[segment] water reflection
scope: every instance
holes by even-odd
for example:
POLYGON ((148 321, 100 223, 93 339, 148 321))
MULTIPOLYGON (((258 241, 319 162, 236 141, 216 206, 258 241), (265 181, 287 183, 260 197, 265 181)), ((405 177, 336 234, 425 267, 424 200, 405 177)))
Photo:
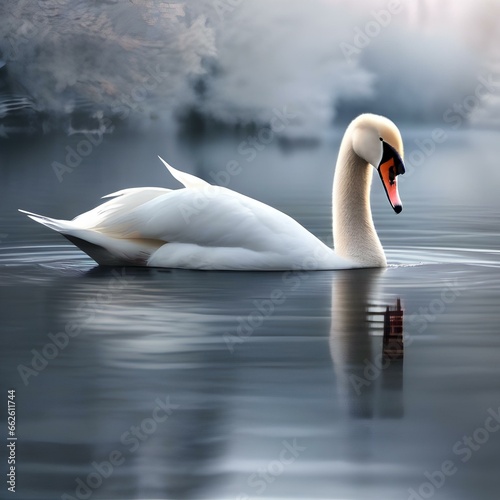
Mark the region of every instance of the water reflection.
MULTIPOLYGON (((47 477, 57 487, 56 496, 65 493, 75 496, 76 478, 84 479, 115 450, 122 454, 124 461, 93 493, 95 498, 159 497, 164 498, 223 498, 223 492, 233 498, 240 494, 256 495, 255 482, 248 482, 253 472, 265 469, 285 441, 308 447, 311 459, 322 452, 323 441, 310 436, 310 428, 329 436, 340 423, 337 409, 348 404, 351 416, 366 418, 377 411, 395 417, 394 400, 389 408, 388 399, 401 393, 401 368, 391 364, 357 393, 351 379, 353 375, 364 376, 366 361, 379 353, 381 337, 372 337, 367 315, 381 271, 298 273, 224 273, 171 270, 105 268, 97 267, 83 273, 51 272, 51 277, 34 288, 44 288, 44 327, 53 334, 70 333, 67 346, 37 376, 30 379, 25 394, 30 401, 31 417, 25 417, 24 428, 34 436, 44 433, 44 450, 51 453, 54 462, 47 477), (158 402, 175 407, 165 422, 150 422, 158 402), (388 392, 379 394, 383 383, 388 392)), ((42 353, 49 338, 33 325, 26 330, 25 347, 16 356, 17 362, 29 362, 25 355, 33 345, 42 353)), ((287 470, 288 480, 265 485, 277 495, 293 497, 294 474, 307 464, 306 456, 287 470)), ((36 440, 25 442, 25 456, 36 470, 40 447, 36 440)), ((359 435, 352 435, 354 444, 348 446, 356 457, 360 449, 359 435)), ((33 485, 38 480, 26 472, 33 485)), ((30 291, 22 300, 30 303, 30 291)))
MULTIPOLYGON (((34 316, 15 361, 30 365, 32 347, 42 354, 57 336, 61 350, 37 375, 30 378, 23 394, 31 410, 23 425, 32 440, 25 440, 25 456, 30 462, 30 470, 37 470, 41 447, 37 436, 44 435, 43 451, 53 457, 46 478, 57 487, 56 496, 65 493, 75 496, 76 478, 83 481, 116 451, 124 460, 92 493, 97 498, 163 497, 168 498, 222 498, 258 492, 248 478, 269 464, 275 454, 274 443, 297 440, 298 446, 307 446, 312 459, 324 445, 309 436, 310 428, 329 436, 340 423, 338 409, 347 402, 356 418, 383 407, 388 402, 374 390, 375 383, 356 394, 349 379, 352 374, 364 375, 365 361, 375 354, 374 337, 369 334, 366 312, 380 271, 297 273, 227 273, 96 267, 84 273, 45 270, 46 281, 40 281, 23 295, 23 304, 38 300, 40 289, 44 290, 44 325, 38 328, 40 315, 34 316), (165 421, 153 419, 158 402, 172 409, 165 421), (341 386, 351 394, 337 392, 341 386)), ((279 495, 293 497, 294 474, 307 464, 307 456, 287 468, 288 479, 265 486, 279 495)), ((391 367, 380 374, 377 384, 399 376, 391 367)), ((26 471, 29 481, 44 491, 36 476, 26 471)))
POLYGON ((396 307, 393 311, 388 305, 384 314, 384 325, 383 348, 383 358, 388 362, 396 360, 402 360, 404 357, 404 339, 403 320, 404 312, 401 307, 401 301, 399 297, 396 303, 396 307))
MULTIPOLYGON (((92 462, 108 460, 111 451, 120 450, 126 459, 90 498, 220 498, 259 497, 253 478, 278 458, 284 440, 308 448, 278 476, 271 476, 260 498, 371 498, 402 499, 426 479, 423 474, 453 456, 453 443, 483 424, 488 408, 498 408, 500 264, 497 193, 477 198, 462 195, 475 191, 475 183, 461 175, 464 191, 434 192, 428 185, 425 169, 448 177, 478 157, 489 173, 499 144, 495 133, 462 131, 442 144, 423 169, 416 169, 405 185, 405 218, 389 217, 383 193, 375 192, 372 201, 377 228, 392 266, 384 272, 371 270, 311 273, 201 273, 160 270, 91 270, 93 262, 59 238, 19 216, 17 207, 69 218, 86 210, 99 195, 135 185, 174 186, 161 168, 138 169, 136 165, 149 164, 152 152, 168 151, 173 163, 199 166, 207 178, 236 156, 239 140, 209 141, 199 148, 189 148, 158 133, 138 137, 110 136, 61 183, 51 170, 52 162, 64 160, 69 138, 46 137, 28 149, 20 143, 3 143, 3 202, 0 260, 2 336, 0 387, 17 389, 23 450, 19 471, 19 496, 30 500, 62 497, 65 492, 75 498, 75 479, 92 473, 92 462), (406 340, 404 358, 394 360, 383 370, 370 372, 368 363, 383 362, 382 313, 400 297, 404 310, 406 340), (65 330, 66 326, 81 329, 61 352, 25 386, 17 373, 20 362, 30 366, 33 348, 40 352, 53 335, 65 330), (132 445, 121 441, 122 434, 152 417, 157 398, 167 398, 179 407, 131 452, 132 445), (366 379, 356 392, 349 375, 366 379), (426 312, 437 303, 441 306, 429 317, 426 312)), ((284 210, 325 241, 331 236, 330 204, 331 187, 319 173, 330 169, 338 144, 288 155, 270 144, 229 186, 284 210), (292 183, 283 195, 282 178, 292 183), (289 177, 289 171, 308 173, 289 177)), ((500 441, 494 437, 435 494, 441 498, 493 497, 498 488, 494 471, 500 451, 500 441)), ((406 133, 408 145, 432 130, 406 133)))
MULTIPOLYGON (((463 411, 462 388, 471 399, 498 361, 483 348, 480 359, 472 356, 469 327, 453 319, 463 305, 451 303, 438 319, 441 348, 436 349, 437 328, 430 322, 425 335, 419 335, 411 314, 440 296, 443 284, 436 284, 435 274, 442 266, 398 267, 382 270, 306 273, 224 273, 145 269, 90 269, 91 261, 74 253, 67 254, 52 251, 36 265, 4 255, 9 281, 0 280, 6 291, 2 317, 6 328, 4 341, 10 346, 1 368, 10 384, 19 390, 19 411, 23 418, 23 465, 19 466, 24 480, 23 498, 56 498, 65 493, 76 498, 76 478, 85 478, 116 449, 126 459, 92 494, 92 498, 218 498, 259 497, 256 478, 278 459, 285 440, 307 450, 268 483, 262 498, 307 498, 312 485, 324 497, 357 497, 362 483, 364 498, 374 491, 381 498, 403 498, 411 481, 416 488, 422 480, 422 468, 437 455, 444 458, 464 428, 472 428, 481 409, 463 411), (18 363, 30 364, 32 348, 42 353, 51 333, 79 331, 63 350, 24 387, 17 375, 18 363), (413 342, 406 341, 405 364, 386 337, 384 358, 383 318, 387 305, 399 318, 397 296, 405 310, 405 329, 413 342), (470 379, 470 374, 461 376, 461 390, 452 401, 458 420, 441 425, 438 412, 448 410, 442 395, 456 385, 456 355, 479 367, 488 362, 488 370, 470 379), (178 406, 165 422, 150 424, 158 400, 178 406), (135 443, 121 437, 136 427, 142 433, 135 443), (45 463, 43 480, 36 472, 45 463), (408 457, 408 446, 417 451, 408 457), (454 342, 458 334, 465 344, 454 342)), ((496 310, 497 304, 488 296, 496 285, 489 267, 483 274, 473 299, 496 310)), ((497 341, 493 323, 491 329, 474 337, 497 341)), ((482 403, 487 409, 493 400, 493 387, 482 403)), ((463 274, 463 265, 445 269, 463 274)), ((393 321, 393 334, 402 327, 393 321)), ((474 284, 478 276, 467 274, 474 284)), ((468 266, 475 272, 484 268, 468 266)))
POLYGON ((109 437, 96 445, 93 456, 107 456, 112 449, 118 449, 126 459, 121 469, 95 493, 104 498, 131 497, 131 492, 140 497, 190 498, 202 496, 219 479, 212 469, 226 452, 229 439, 227 432, 228 408, 224 400, 234 391, 231 374, 235 367, 225 348, 222 338, 214 334, 214 312, 223 308, 223 299, 214 288, 199 291, 196 275, 149 269, 117 269, 94 268, 81 280, 73 281, 67 300, 59 302, 59 314, 66 324, 83 325, 79 357, 83 364, 95 359, 91 378, 92 394, 89 399, 94 412, 99 416, 94 422, 100 434, 109 437), (150 430, 144 424, 153 413, 159 399, 172 409, 167 421, 159 423, 150 430))
POLYGON ((403 316, 399 298, 395 310, 391 310, 387 305, 385 313, 377 313, 375 304, 378 296, 377 282, 385 270, 377 269, 370 269, 346 273, 339 273, 339 279, 334 280, 332 296, 332 320, 330 334, 330 350, 339 386, 339 391, 343 396, 349 415, 356 418, 372 418, 376 415, 391 418, 400 418, 403 414, 403 316), (380 336, 375 336, 376 328, 370 318, 378 314, 383 315, 383 343, 379 345, 380 336), (391 395, 382 399, 376 396, 381 387, 384 395, 391 395))

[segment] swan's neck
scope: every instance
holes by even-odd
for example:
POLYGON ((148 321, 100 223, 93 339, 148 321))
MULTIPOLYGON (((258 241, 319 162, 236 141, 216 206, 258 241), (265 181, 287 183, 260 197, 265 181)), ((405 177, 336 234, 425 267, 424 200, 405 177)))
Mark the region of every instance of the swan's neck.
POLYGON ((342 142, 336 167, 333 186, 333 229, 334 245, 336 254, 366 267, 386 267, 386 258, 374 225, 370 205, 370 190, 373 173, 373 167, 353 152, 350 136, 346 134, 342 142))

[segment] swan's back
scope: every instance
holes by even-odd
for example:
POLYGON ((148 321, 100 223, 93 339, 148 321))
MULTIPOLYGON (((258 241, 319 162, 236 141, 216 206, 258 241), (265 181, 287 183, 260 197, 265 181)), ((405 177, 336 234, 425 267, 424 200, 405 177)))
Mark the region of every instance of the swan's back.
POLYGON ((70 221, 58 220, 26 212, 32 219, 62 234, 101 265, 137 265, 158 267, 219 270, 297 270, 342 269, 358 266, 340 257, 291 217, 263 203, 223 187, 213 186, 203 180, 175 169, 162 160, 173 176, 186 187, 180 189, 144 188, 125 189, 107 196, 113 198, 70 221))
POLYGON ((61 233, 100 264, 107 265, 145 265, 155 267, 224 270, 332 269, 353 267, 351 263, 342 259, 296 221, 285 214, 260 202, 223 187, 207 185, 173 190, 154 188, 136 188, 113 193, 114 198, 68 222, 28 213, 33 219, 61 233))

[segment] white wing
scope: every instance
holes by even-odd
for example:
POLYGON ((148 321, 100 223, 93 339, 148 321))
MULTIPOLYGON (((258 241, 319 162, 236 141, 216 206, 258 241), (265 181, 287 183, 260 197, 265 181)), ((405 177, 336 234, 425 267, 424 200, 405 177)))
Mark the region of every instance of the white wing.
POLYGON ((269 206, 223 187, 213 186, 195 176, 178 171, 162 160, 174 177, 187 187, 176 190, 153 188, 137 188, 124 190, 110 195, 113 199, 77 217, 72 221, 60 221, 28 213, 31 218, 62 233, 100 263, 117 263, 146 264, 151 266, 199 269, 277 270, 286 269, 333 269, 356 267, 351 263, 341 258, 292 218, 269 206))

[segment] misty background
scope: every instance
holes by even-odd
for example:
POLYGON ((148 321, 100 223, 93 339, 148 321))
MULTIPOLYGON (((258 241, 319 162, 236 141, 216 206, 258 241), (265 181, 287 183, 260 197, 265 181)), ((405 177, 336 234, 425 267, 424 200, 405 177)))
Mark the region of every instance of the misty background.
POLYGON ((19 0, 0 4, 0 135, 7 138, 20 133, 35 133, 61 129, 68 134, 89 130, 110 133, 119 126, 134 130, 151 127, 185 131, 190 135, 220 130, 268 125, 276 110, 287 109, 298 117, 279 135, 292 140, 323 140, 331 128, 367 111, 385 114, 398 123, 424 124, 435 123, 453 127, 459 123, 481 128, 498 126, 499 91, 500 3, 494 0, 467 2, 420 0, 407 1, 283 0, 202 0, 182 2, 142 1, 19 0), (491 83, 478 100, 473 97, 481 77, 491 83), (467 105, 461 112, 452 108, 467 105))
POLYGON ((268 498, 336 498, 401 500, 420 488, 445 460, 454 459, 459 471, 432 494, 438 500, 498 498, 499 433, 491 434, 467 465, 454 454, 454 444, 481 427, 492 408, 498 414, 499 360, 500 244, 499 222, 500 1, 433 0, 201 0, 164 2, 157 0, 19 0, 0 2, 0 313, 0 390, 17 388, 19 427, 19 498, 34 500, 75 496, 76 478, 85 478, 113 450, 122 450, 121 434, 151 417, 156 397, 183 406, 92 493, 92 499, 173 498, 235 499, 258 495, 268 498), (65 220, 99 205, 103 195, 136 186, 180 187, 157 158, 159 154, 175 167, 253 197, 287 213, 327 244, 332 246, 331 204, 335 160, 346 124, 362 111, 384 114, 398 124, 404 141, 406 173, 399 179, 404 211, 396 216, 375 174, 371 200, 374 221, 390 265, 384 272, 360 271, 306 273, 298 288, 281 273, 208 273, 180 270, 127 268, 125 286, 108 293, 117 269, 103 269, 58 234, 18 213, 19 208, 65 220), (399 300, 404 310, 405 360, 390 366, 356 396, 345 382, 382 354, 381 312, 399 300), (34 349, 41 352, 56 333, 81 324, 81 333, 26 385, 18 374, 19 363, 30 367, 34 349), (288 298, 231 354, 225 339, 277 289, 288 298), (251 478, 277 460, 284 439, 308 448, 260 494, 251 478), (81 322, 88 303, 96 314, 81 322))

